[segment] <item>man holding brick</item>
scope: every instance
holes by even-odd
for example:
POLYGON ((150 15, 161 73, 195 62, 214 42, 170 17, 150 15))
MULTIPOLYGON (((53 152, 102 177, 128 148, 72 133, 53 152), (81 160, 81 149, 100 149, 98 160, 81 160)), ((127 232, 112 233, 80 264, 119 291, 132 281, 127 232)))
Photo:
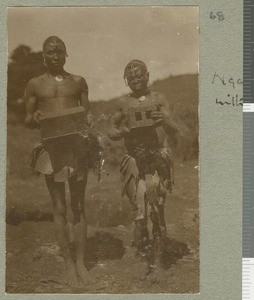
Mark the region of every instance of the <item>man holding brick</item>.
MULTIPOLYGON (((33 166, 35 171, 44 174, 47 187, 52 200, 54 212, 54 223, 56 230, 58 242, 66 263, 67 271, 67 282, 72 286, 78 286, 79 279, 83 282, 87 282, 91 276, 89 274, 84 264, 84 250, 86 243, 87 228, 85 216, 84 198, 87 179, 88 165, 89 165, 88 156, 89 140, 85 134, 74 134, 67 137, 60 137, 44 142, 33 150, 33 166), (69 182, 71 205, 73 216, 73 232, 76 251, 76 260, 74 263, 70 249, 69 232, 66 217, 65 182, 69 182)), ((35 128, 40 126, 40 119, 50 114, 57 114, 76 107, 84 107, 84 118, 88 128, 92 125, 92 117, 88 97, 88 85, 83 77, 71 74, 64 70, 67 54, 66 47, 63 41, 57 36, 50 36, 43 44, 43 53, 44 63, 47 69, 43 75, 30 80, 26 89, 26 107, 27 113, 25 121, 28 127, 35 128)))

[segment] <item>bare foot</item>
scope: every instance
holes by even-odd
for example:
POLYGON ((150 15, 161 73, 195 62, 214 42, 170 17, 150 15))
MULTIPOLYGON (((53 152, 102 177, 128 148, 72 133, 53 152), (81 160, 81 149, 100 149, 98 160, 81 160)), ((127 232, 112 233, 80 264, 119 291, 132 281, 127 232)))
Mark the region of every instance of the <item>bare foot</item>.
POLYGON ((163 268, 159 266, 155 266, 153 269, 153 270, 149 275, 149 280, 153 283, 159 283, 164 282, 164 284, 167 280, 167 273, 163 268))
POLYGON ((92 278, 91 274, 89 274, 88 270, 86 268, 83 263, 76 263, 76 270, 78 275, 83 283, 87 283, 91 282, 93 278, 92 278))
POLYGON ((145 280, 147 275, 149 271, 149 267, 148 262, 143 261, 145 262, 139 261, 141 262, 136 263, 132 268, 132 275, 134 279, 141 280, 145 280))
POLYGON ((67 274, 66 272, 67 282, 68 284, 73 287, 77 287, 79 286, 79 282, 75 266, 74 264, 72 265, 67 266, 67 274))

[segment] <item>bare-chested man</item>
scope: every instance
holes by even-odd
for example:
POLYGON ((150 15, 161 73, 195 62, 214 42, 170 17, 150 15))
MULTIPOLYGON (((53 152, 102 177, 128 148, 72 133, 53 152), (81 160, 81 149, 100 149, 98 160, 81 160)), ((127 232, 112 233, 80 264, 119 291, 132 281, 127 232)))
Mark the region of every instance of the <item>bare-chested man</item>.
MULTIPOLYGON (((53 141, 35 148, 33 152, 34 158, 33 165, 36 171, 44 174, 47 187, 53 203, 54 215, 54 220, 59 246, 66 262, 67 270, 67 280, 70 285, 77 286, 79 282, 79 278, 83 282, 87 282, 90 277, 84 263, 84 249, 86 242, 86 234, 87 228, 85 216, 84 201, 84 197, 87 179, 87 164, 85 151, 86 147, 85 140, 80 136, 65 138, 59 138, 57 141, 53 141), (73 261, 70 250, 69 243, 69 232, 66 219, 65 184, 66 180, 69 183, 71 203, 71 207, 73 215, 73 232, 76 251, 76 262, 73 261)), ((63 70, 67 55, 65 43, 59 38, 55 36, 50 36, 43 44, 43 52, 44 62, 47 69, 46 73, 29 81, 26 91, 27 115, 25 120, 28 127, 35 128, 39 126, 40 116, 58 112, 65 109, 80 106, 84 106, 87 119, 88 126, 92 124, 92 119, 88 97, 88 85, 83 77, 71 74, 63 70)))

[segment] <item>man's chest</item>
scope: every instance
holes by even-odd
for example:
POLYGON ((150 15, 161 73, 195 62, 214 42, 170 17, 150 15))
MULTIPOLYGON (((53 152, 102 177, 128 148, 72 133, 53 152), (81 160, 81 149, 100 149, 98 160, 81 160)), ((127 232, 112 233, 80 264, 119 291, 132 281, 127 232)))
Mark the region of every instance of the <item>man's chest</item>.
POLYGON ((54 79, 45 79, 40 81, 36 92, 39 99, 40 100, 42 100, 54 98, 77 98, 80 94, 80 89, 79 85, 75 82, 71 80, 66 79, 62 79, 59 81, 53 78, 54 79))
POLYGON ((145 127, 149 127, 154 125, 154 122, 151 117, 151 113, 154 111, 159 111, 160 107, 159 103, 156 98, 155 98, 147 96, 142 98, 138 99, 130 97, 123 102, 122 103, 122 109, 124 119, 127 121, 129 129, 140 128, 145 127))
POLYGON ((120 107, 123 112, 127 112, 130 109, 144 110, 148 107, 151 107, 160 106, 160 102, 157 96, 152 94, 151 95, 143 96, 139 98, 136 98, 129 96, 122 98, 121 102, 119 104, 120 107))

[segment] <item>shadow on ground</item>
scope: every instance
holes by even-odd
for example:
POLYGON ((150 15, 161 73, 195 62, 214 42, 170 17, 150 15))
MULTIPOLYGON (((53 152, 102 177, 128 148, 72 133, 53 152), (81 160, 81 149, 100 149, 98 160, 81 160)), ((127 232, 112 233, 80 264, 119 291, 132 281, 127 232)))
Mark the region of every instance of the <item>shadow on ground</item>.
POLYGON ((86 259, 85 263, 87 267, 89 270, 96 266, 97 262, 99 261, 111 259, 121 259, 123 256, 125 252, 125 246, 124 248, 123 243, 120 239, 113 237, 110 233, 104 232, 98 232, 93 236, 88 238, 87 243, 86 256, 85 254, 86 259))
POLYGON ((11 208, 6 211, 6 224, 16 226, 25 221, 32 221, 36 222, 47 221, 53 221, 53 215, 52 213, 48 213, 37 210, 38 211, 26 211, 20 212, 22 211, 17 211, 16 208, 11 208))
MULTIPOLYGON (((116 259, 121 259, 125 253, 125 248, 121 239, 116 238, 111 234, 107 232, 96 232, 94 236, 88 238, 87 242, 86 259, 86 265, 89 270, 95 267, 99 260, 116 259)), ((162 258, 162 263, 165 269, 169 269, 177 260, 182 258, 190 253, 190 249, 188 247, 186 243, 181 242, 174 239, 166 238, 165 241, 162 258)), ((7 224, 16 226, 25 221, 41 222, 42 221, 53 221, 53 215, 49 213, 45 213, 40 211, 26 212, 21 213, 16 211, 15 209, 9 209, 6 214, 6 222, 7 224)), ((149 254, 148 254, 151 264, 153 259, 154 253, 154 246, 151 240, 148 243, 149 254)), ((75 259, 74 245, 72 245, 73 258, 75 259)))
MULTIPOLYGON (((170 238, 166 237, 162 245, 162 250, 161 261, 162 267, 166 270, 167 270, 173 265, 177 262, 177 260, 181 259, 185 256, 189 255, 190 254, 190 250, 187 244, 170 238)), ((143 250, 150 265, 154 265, 155 252, 155 248, 154 241, 150 240, 149 240, 145 246, 143 250)))
POLYGON ((168 238, 166 238, 165 242, 165 246, 162 257, 162 263, 165 269, 169 269, 172 265, 176 263, 178 259, 182 259, 185 256, 189 254, 190 254, 190 250, 187 245, 186 243, 180 242, 176 240, 168 238))

